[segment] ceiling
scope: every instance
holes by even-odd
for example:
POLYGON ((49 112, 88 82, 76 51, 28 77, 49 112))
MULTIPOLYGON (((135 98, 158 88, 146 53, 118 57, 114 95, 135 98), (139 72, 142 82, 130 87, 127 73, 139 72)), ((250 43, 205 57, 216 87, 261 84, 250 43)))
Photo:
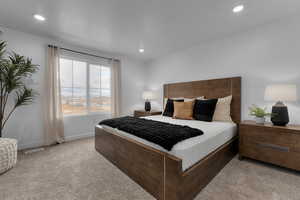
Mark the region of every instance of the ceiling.
POLYGON ((24 31, 57 39, 66 42, 92 49, 132 56, 145 60, 158 58, 172 52, 192 46, 208 40, 219 38, 234 33, 249 29, 256 26, 293 15, 300 11, 300 0, 21 0, 0 0, 0 25, 24 31), (241 3, 245 5, 245 11, 236 15, 232 12, 232 8, 236 5, 241 3), (41 14, 48 19, 44 22, 38 22, 31 17, 37 13, 41 14), (137 51, 140 47, 145 48, 145 52, 142 54, 137 51))

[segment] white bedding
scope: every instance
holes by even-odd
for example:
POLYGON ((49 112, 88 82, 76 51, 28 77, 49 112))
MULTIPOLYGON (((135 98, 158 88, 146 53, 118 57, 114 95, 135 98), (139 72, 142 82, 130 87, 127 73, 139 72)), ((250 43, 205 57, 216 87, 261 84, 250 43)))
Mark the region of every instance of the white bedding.
MULTIPOLYGON (((194 120, 188 120, 172 119, 171 117, 167 117, 159 115, 144 117, 148 119, 180 125, 186 125, 190 127, 200 129, 205 133, 203 135, 191 138, 178 143, 174 145, 172 149, 169 153, 177 157, 182 159, 182 167, 183 171, 184 171, 199 161, 213 151, 230 140, 236 135, 237 130, 236 124, 232 122, 206 122, 194 120)), ((112 128, 108 126, 102 125, 103 128, 107 131, 114 134, 120 134, 127 137, 134 139, 140 142, 162 151, 167 152, 165 149, 153 143, 120 130, 112 128)))

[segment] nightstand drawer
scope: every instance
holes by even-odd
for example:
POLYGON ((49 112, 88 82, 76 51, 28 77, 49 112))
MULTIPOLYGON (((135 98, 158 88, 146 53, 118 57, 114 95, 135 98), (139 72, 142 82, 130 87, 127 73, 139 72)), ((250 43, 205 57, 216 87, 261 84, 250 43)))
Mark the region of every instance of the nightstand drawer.
POLYGON ((288 152, 293 151, 293 147, 290 145, 280 145, 268 142, 265 142, 253 140, 253 138, 247 137, 243 137, 242 139, 243 144, 255 146, 255 147, 260 148, 268 149, 276 151, 284 152, 288 152))
POLYGON ((137 117, 143 117, 155 115, 160 115, 163 113, 160 111, 147 111, 139 110, 135 110, 134 112, 134 116, 137 117))
POLYGON ((293 134, 293 132, 289 130, 280 129, 276 129, 261 127, 253 127, 249 128, 249 126, 244 126, 242 124, 240 128, 241 138, 251 138, 252 141, 256 141, 261 143, 264 144, 270 144, 280 146, 286 146, 294 148, 300 148, 300 139, 299 134, 293 134))
POLYGON ((140 117, 151 116, 151 114, 146 112, 134 112, 134 116, 136 117, 140 117))
POLYGON ((295 148, 288 146, 280 145, 258 141, 256 141, 246 137, 247 138, 243 138, 243 145, 240 146, 240 151, 241 155, 258 160, 262 161, 267 162, 281 166, 290 168, 298 170, 300 169, 300 152, 295 151, 295 148))
POLYGON ((269 123, 261 124, 257 124, 252 121, 245 121, 240 124, 239 129, 239 150, 240 158, 247 157, 265 162, 266 162, 293 169, 300 171, 300 125, 278 126, 274 126, 269 123))

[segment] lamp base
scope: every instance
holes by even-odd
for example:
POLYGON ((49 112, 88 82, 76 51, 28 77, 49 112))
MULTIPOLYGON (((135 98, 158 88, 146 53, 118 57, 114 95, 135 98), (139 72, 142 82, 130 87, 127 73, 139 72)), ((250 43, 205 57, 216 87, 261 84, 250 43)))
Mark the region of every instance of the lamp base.
POLYGON ((149 112, 151 109, 151 105, 150 101, 146 101, 145 104, 145 111, 149 112))
POLYGON ((286 106, 281 102, 277 102, 272 108, 272 113, 271 120, 274 125, 281 126, 286 126, 289 122, 289 117, 288 110, 287 106, 286 106))

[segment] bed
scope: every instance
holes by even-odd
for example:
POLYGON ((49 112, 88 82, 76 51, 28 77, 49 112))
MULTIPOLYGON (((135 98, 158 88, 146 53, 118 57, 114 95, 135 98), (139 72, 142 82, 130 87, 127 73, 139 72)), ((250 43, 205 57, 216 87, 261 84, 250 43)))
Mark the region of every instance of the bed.
POLYGON ((232 95, 231 114, 234 123, 226 122, 202 122, 194 120, 176 120, 168 117, 160 116, 156 116, 146 117, 149 119, 182 125, 186 125, 203 130, 205 134, 198 137, 188 139, 177 144, 173 147, 171 151, 166 150, 157 145, 119 130, 106 126, 96 126, 95 131, 95 148, 100 153, 157 199, 162 200, 189 200, 194 198, 213 178, 237 153, 237 127, 240 121, 241 109, 241 77, 228 78, 168 84, 164 84, 164 98, 182 97, 191 98, 202 96, 209 98, 217 98, 232 95))
POLYGON ((154 148, 163 152, 168 152, 168 153, 181 159, 182 161, 182 170, 185 171, 191 167, 203 158, 221 146, 235 137, 237 128, 235 122, 207 122, 195 120, 187 120, 173 119, 173 118, 160 115, 154 115, 156 116, 143 117, 143 118, 157 121, 166 122, 172 124, 182 125, 186 125, 193 128, 200 129, 206 134, 195 137, 190 138, 178 143, 169 151, 158 145, 141 138, 117 129, 104 125, 98 126, 98 128, 102 128, 106 131, 116 135, 121 135, 154 148))

